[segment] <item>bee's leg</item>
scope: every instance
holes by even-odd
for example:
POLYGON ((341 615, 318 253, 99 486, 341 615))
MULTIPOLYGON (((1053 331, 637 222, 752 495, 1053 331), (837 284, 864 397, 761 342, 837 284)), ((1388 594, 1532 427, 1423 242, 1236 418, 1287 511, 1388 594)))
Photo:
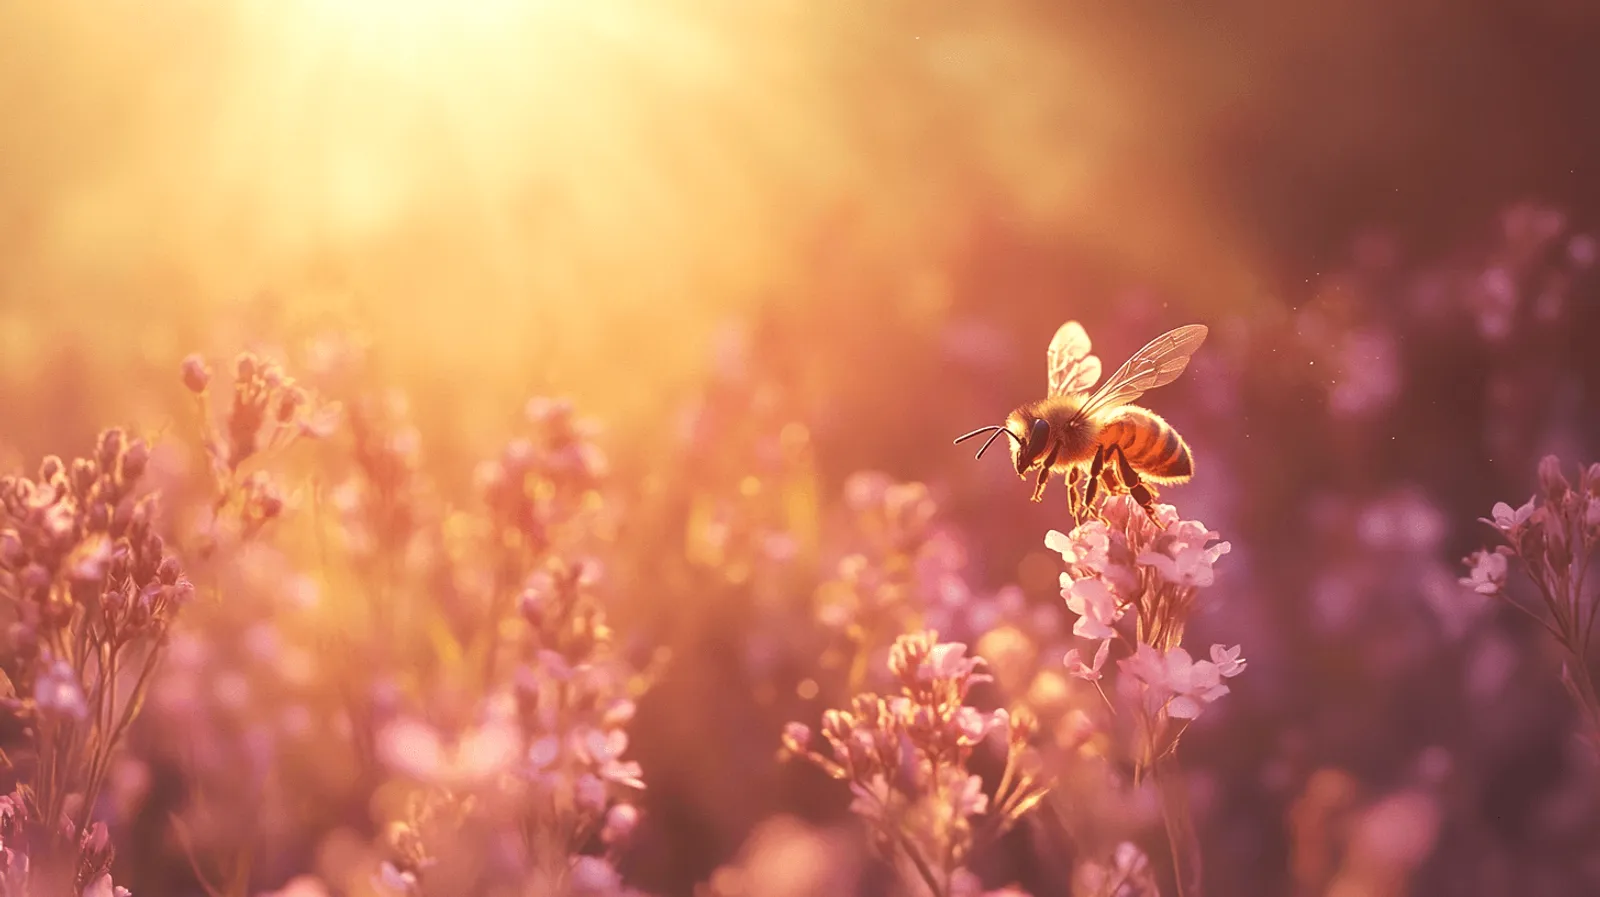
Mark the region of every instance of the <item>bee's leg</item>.
POLYGON ((1052 467, 1058 455, 1059 445, 1052 449, 1043 462, 1037 480, 1035 489, 1031 499, 1036 502, 1041 501, 1043 492, 1052 471, 1052 467))
POLYGON ((1125 486, 1129 489, 1130 494, 1151 519, 1159 524, 1153 506, 1156 494, 1143 482, 1127 459, 1121 445, 1112 445, 1111 450, 1117 454, 1117 468, 1125 486))
POLYGON ((1079 488, 1079 484, 1083 477, 1083 471, 1081 466, 1074 466, 1068 475, 1066 491, 1069 505, 1069 510, 1074 520, 1075 525, 1082 525, 1083 517, 1080 510, 1081 506, 1079 488))
POLYGON ((1092 510, 1094 506, 1094 500, 1100 484, 1101 475, 1104 468, 1106 451, 1104 446, 1099 446, 1096 451, 1085 486, 1083 505, 1086 510, 1092 510))

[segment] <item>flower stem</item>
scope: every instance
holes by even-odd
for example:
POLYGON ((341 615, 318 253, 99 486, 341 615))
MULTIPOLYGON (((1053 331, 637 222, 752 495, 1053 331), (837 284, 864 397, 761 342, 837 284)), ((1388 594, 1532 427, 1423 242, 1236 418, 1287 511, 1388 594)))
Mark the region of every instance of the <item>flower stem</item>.
POLYGON ((1162 812, 1173 865, 1173 877, 1178 897, 1202 897, 1202 870, 1201 853, 1189 805, 1186 785, 1175 753, 1156 758, 1154 765, 1156 784, 1162 800, 1162 812))

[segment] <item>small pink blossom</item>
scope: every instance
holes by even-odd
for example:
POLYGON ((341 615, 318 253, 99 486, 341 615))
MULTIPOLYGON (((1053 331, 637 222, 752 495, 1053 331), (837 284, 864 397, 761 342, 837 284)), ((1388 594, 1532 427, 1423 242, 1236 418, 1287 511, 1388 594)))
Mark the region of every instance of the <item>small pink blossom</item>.
POLYGON ((83 720, 88 716, 88 709, 83 691, 70 664, 62 660, 54 660, 35 682, 34 699, 41 712, 83 720))
POLYGON ((1230 649, 1215 643, 1210 649, 1211 661, 1217 668, 1220 675, 1225 678, 1231 678, 1243 672, 1248 662, 1241 655, 1241 646, 1237 645, 1230 649))
POLYGON ((1101 642, 1091 664, 1084 664, 1079 649, 1075 648, 1069 650, 1064 658, 1064 663, 1071 675, 1077 678, 1092 681, 1102 679, 1102 668, 1107 658, 1110 644, 1110 639, 1101 642))
POLYGON ((519 747, 519 740, 514 728, 505 722, 494 722, 468 730, 452 744, 447 744, 444 736, 432 726, 416 720, 402 718, 389 724, 378 735, 378 752, 380 759, 392 769, 419 780, 444 784, 457 784, 483 781, 505 768, 515 756, 519 747))
POLYGON ((1496 503, 1491 510, 1492 524, 1504 532, 1509 532, 1527 522, 1536 510, 1535 499, 1531 497, 1528 501, 1519 508, 1513 509, 1505 502, 1496 503))
POLYGON ((1499 551, 1488 551, 1479 549, 1467 558, 1466 562, 1469 566, 1469 575, 1459 580, 1461 584, 1470 588, 1479 594, 1490 595, 1499 593, 1505 585, 1508 569, 1508 560, 1505 554, 1499 551))
POLYGON ((1147 699, 1153 707, 1164 707, 1171 718, 1195 719, 1204 707, 1229 692, 1228 686, 1222 684, 1218 665, 1211 661, 1194 661, 1183 647, 1173 647, 1164 656, 1153 647, 1141 643, 1134 657, 1124 662, 1124 670, 1147 685, 1147 699))
POLYGON ((528 747, 527 756, 529 764, 536 770, 544 770, 556 762, 560 755, 560 741, 556 737, 547 735, 537 739, 528 747))
POLYGON ((386 861, 380 865, 379 873, 374 877, 374 883, 378 889, 382 893, 399 897, 408 897, 418 892, 418 880, 415 874, 409 871, 402 871, 390 862, 386 861))
POLYGON ((937 679, 960 679, 984 675, 975 673, 978 666, 984 662, 979 658, 966 656, 967 645, 957 642, 938 643, 929 651, 927 662, 918 671, 919 680, 930 681, 937 679))
POLYGON ((1054 530, 1048 532, 1045 539, 1046 547, 1060 554, 1067 565, 1081 567, 1094 572, 1104 571, 1109 562, 1110 534, 1104 523, 1092 521, 1074 529, 1070 535, 1054 530))
POLYGON ((984 813, 987 809, 988 799, 983 790, 982 777, 975 775, 963 775, 960 771, 945 767, 946 773, 949 777, 950 795, 952 799, 952 808, 958 818, 984 813))
POLYGON ((637 808, 631 804, 619 803, 608 810, 602 834, 602 841, 609 845, 625 842, 638 825, 640 814, 637 808))
POLYGON ((607 801, 607 796, 605 784, 599 777, 591 773, 581 773, 574 782, 574 800, 579 809, 587 813, 598 813, 604 809, 607 801))
POLYGON ((975 744, 980 742, 995 730, 1004 728, 1008 720, 1006 712, 1002 710, 986 713, 969 706, 962 706, 953 714, 952 721, 959 735, 959 742, 966 744, 975 744))
POLYGON ((594 856, 579 856, 573 862, 571 869, 570 880, 573 887, 579 894, 614 894, 622 887, 621 874, 608 862, 603 858, 594 856))
POLYGON ((1184 587, 1203 587, 1212 585, 1214 581, 1213 565, 1216 559, 1231 549, 1230 543, 1222 542, 1208 549, 1193 545, 1186 546, 1178 550, 1174 556, 1158 551, 1146 551, 1137 558, 1138 563, 1153 568, 1164 581, 1184 587))
POLYGON ((1097 578, 1078 579, 1062 590, 1068 609, 1079 616, 1072 630, 1077 637, 1094 640, 1102 640, 1114 637, 1115 631, 1113 625, 1121 615, 1116 599, 1104 581, 1097 578))
POLYGON ((579 756, 594 764, 600 777, 618 784, 640 789, 645 787, 641 779, 642 771, 638 763, 619 759, 628 746, 628 737, 625 731, 618 729, 603 732, 597 729, 590 729, 580 735, 575 735, 576 749, 579 756))

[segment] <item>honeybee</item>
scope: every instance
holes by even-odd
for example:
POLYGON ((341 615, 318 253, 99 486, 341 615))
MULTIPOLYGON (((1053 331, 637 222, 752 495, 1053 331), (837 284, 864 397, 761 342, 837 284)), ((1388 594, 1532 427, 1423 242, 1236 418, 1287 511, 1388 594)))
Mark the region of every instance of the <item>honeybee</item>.
POLYGON ((1051 473, 1061 473, 1066 478, 1069 504, 1075 519, 1082 521, 1084 512, 1092 512, 1097 492, 1103 483, 1107 493, 1126 491, 1155 520, 1153 504, 1159 493, 1149 484, 1180 484, 1192 478, 1195 464, 1188 445, 1172 426, 1155 413, 1133 404, 1144 392, 1176 381, 1209 332, 1205 325, 1188 325, 1169 331, 1148 343, 1091 393, 1102 369, 1083 326, 1070 320, 1057 329, 1048 349, 1048 392, 1045 398, 1024 404, 1010 413, 1004 424, 980 428, 955 439, 957 444, 985 433, 991 433, 977 453, 978 459, 1002 433, 1010 438, 1014 465, 1021 478, 1038 469, 1032 500, 1039 502, 1051 473), (1081 501, 1077 488, 1083 482, 1081 501))

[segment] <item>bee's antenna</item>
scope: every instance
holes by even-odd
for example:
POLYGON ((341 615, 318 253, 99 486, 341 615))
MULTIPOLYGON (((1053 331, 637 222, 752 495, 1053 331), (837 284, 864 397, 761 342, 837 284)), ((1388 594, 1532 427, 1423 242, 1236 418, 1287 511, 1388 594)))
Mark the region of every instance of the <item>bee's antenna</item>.
POLYGON ((1020 443, 1020 439, 1006 427, 997 425, 992 425, 987 427, 980 428, 957 438, 953 441, 957 444, 986 432, 993 431, 989 437, 980 448, 974 457, 979 460, 991 444, 1002 434, 1009 436, 1014 440, 1020 443))
POLYGON ((982 427, 956 438, 953 444, 959 444, 967 440, 975 437, 981 434, 995 430, 1004 429, 998 425, 992 425, 990 426, 982 427))

